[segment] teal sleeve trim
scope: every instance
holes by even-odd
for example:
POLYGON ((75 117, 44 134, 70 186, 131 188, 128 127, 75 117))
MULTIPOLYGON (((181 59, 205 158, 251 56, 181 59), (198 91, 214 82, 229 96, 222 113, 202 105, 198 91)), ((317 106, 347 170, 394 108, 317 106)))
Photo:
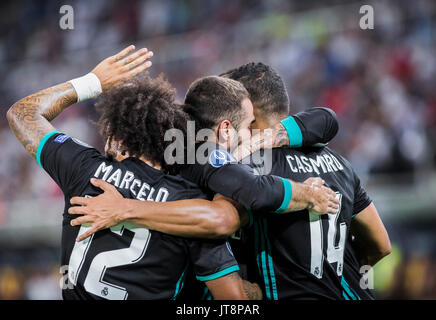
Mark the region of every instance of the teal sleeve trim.
POLYGON ((285 128, 287 132, 289 140, 289 146, 292 148, 301 147, 303 144, 303 138, 301 130, 294 118, 290 115, 289 117, 280 121, 280 122, 285 128))
POLYGON ((41 168, 43 168, 41 162, 41 158, 40 160, 42 150, 45 144, 49 138, 55 134, 60 133, 59 131, 52 131, 48 133, 42 138, 42 139, 39 144, 37 149, 36 158, 37 162, 41 168))
POLYGON ((282 180, 284 187, 284 197, 283 201, 281 205, 275 212, 276 213, 281 213, 285 211, 288 207, 291 201, 292 197, 292 186, 290 181, 286 179, 282 178, 279 178, 282 180))
POLYGON ((239 271, 239 267, 238 265, 234 265, 218 272, 207 276, 196 276, 197 279, 201 281, 208 281, 216 279, 224 276, 230 273, 237 271, 239 271))

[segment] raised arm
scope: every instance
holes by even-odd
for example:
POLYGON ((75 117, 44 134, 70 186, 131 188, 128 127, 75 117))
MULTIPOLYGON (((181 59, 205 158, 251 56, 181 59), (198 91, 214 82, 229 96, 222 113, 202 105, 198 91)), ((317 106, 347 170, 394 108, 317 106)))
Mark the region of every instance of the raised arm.
POLYGON ((30 95, 20 100, 11 106, 7 113, 7 119, 12 130, 17 138, 32 158, 36 159, 39 146, 42 139, 49 133, 56 129, 49 123, 54 119, 64 110, 78 101, 78 98, 90 98, 95 96, 107 88, 124 82, 144 71, 146 69, 151 66, 151 62, 143 63, 154 54, 143 49, 137 51, 129 56, 127 56, 134 48, 134 46, 130 46, 117 54, 104 60, 92 70, 85 83, 79 78, 71 81, 74 83, 66 82, 30 95), (81 89, 79 93, 88 93, 87 97, 80 97, 76 91, 77 87, 72 86, 78 83, 81 89))
POLYGON ((38 92, 22 99, 15 103, 7 112, 7 119, 12 130, 17 138, 34 160, 36 158, 37 150, 40 143, 44 136, 56 129, 49 123, 55 118, 64 110, 73 104, 77 101, 77 96, 76 92, 70 83, 64 83, 38 92))

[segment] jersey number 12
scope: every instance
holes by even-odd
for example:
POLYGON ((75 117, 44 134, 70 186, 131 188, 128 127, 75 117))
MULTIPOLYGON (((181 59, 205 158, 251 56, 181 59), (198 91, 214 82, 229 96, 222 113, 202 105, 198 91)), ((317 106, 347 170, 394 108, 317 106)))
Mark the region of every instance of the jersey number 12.
MULTIPOLYGON (((110 228, 110 232, 123 236, 124 231, 127 229, 134 233, 130 246, 126 248, 100 252, 93 258, 83 284, 86 291, 103 298, 111 300, 123 300, 127 299, 128 295, 126 288, 108 282, 104 280, 105 274, 108 268, 122 266, 136 263, 143 258, 149 242, 150 237, 150 233, 148 229, 135 226, 127 222, 125 222, 110 228)), ((87 253, 92 243, 95 234, 80 242, 76 242, 70 257, 68 272, 69 280, 76 286, 78 277, 86 258, 87 253)), ((79 232, 79 236, 91 227, 82 225, 79 232)))

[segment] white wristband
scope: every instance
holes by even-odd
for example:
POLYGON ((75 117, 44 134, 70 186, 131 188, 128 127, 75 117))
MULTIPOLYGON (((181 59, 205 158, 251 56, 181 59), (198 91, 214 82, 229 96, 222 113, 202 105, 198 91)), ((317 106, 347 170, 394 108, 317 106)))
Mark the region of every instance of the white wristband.
POLYGON ((78 97, 77 102, 80 102, 88 99, 97 97, 102 91, 101 85, 100 81, 96 75, 92 73, 89 73, 84 76, 70 80, 70 82, 74 88, 76 92, 78 97))

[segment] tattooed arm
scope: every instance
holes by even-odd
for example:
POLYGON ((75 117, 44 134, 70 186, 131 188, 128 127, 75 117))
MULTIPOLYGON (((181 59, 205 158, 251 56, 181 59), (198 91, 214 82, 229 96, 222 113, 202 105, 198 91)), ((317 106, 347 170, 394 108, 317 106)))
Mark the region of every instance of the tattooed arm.
POLYGON ((227 275, 217 279, 205 282, 207 286, 212 294, 215 300, 262 300, 262 291, 257 283, 252 283, 248 281, 241 279, 237 272, 234 272, 227 275))
MULTIPOLYGON (((49 123, 54 119, 65 109, 77 102, 77 94, 71 83, 66 82, 38 92, 22 99, 15 103, 7 112, 7 119, 12 130, 17 138, 31 156, 35 159, 38 146, 45 135, 56 129, 49 123)), ((117 54, 106 59, 96 66, 92 71, 99 79, 103 90, 122 83, 128 80, 142 72, 151 66, 151 62, 143 63, 154 54, 144 49, 139 50, 131 55, 127 56, 134 48, 134 46, 129 46, 117 54)))
POLYGON ((46 89, 26 97, 15 103, 9 110, 7 114, 7 119, 12 130, 17 138, 31 156, 35 159, 38 146, 45 135, 56 129, 49 123, 65 109, 77 101, 77 95, 74 89, 70 83, 64 83, 59 85, 46 89))
POLYGON ((282 147, 285 146, 289 146, 289 139, 288 134, 284 126, 279 122, 272 127, 268 129, 263 130, 240 144, 232 153, 232 154, 236 159, 238 161, 261 149, 282 147))
POLYGON ((338 120, 334 111, 328 108, 311 108, 293 115, 279 122, 272 120, 275 125, 252 136, 251 140, 246 141, 232 152, 234 156, 238 161, 259 150, 259 149, 274 148, 286 146, 293 148, 304 146, 312 146, 326 144, 334 138, 338 131, 338 120))
POLYGON ((249 300, 262 300, 262 291, 257 283, 253 282, 254 283, 248 282, 250 281, 243 280, 243 287, 246 294, 249 300))
POLYGON ((234 272, 210 281, 205 281, 206 286, 207 286, 215 300, 248 300, 249 298, 244 289, 243 281, 237 272, 234 272))
POLYGON ((208 281, 205 282, 207 286, 212 294, 215 300, 262 300, 262 292, 258 284, 249 282, 240 278, 239 274, 236 271, 227 275, 214 280, 208 281))

